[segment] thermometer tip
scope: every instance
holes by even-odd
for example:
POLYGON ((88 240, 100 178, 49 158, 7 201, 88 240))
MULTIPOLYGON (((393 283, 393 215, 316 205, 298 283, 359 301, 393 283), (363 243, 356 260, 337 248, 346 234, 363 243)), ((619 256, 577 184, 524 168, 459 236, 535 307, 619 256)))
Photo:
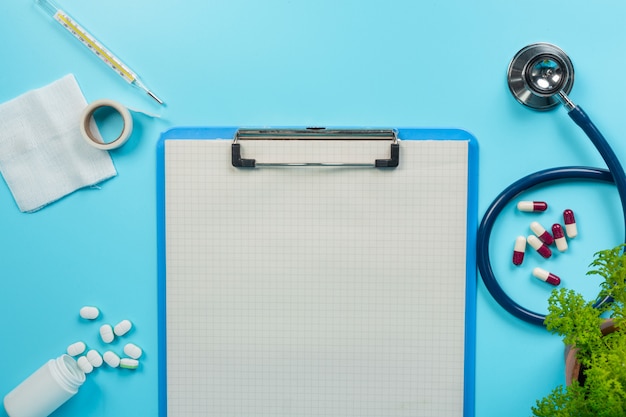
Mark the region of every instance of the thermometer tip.
POLYGON ((164 105, 164 104, 163 100, 162 100, 152 92, 150 90, 146 90, 147 94, 157 102, 162 105, 164 105))

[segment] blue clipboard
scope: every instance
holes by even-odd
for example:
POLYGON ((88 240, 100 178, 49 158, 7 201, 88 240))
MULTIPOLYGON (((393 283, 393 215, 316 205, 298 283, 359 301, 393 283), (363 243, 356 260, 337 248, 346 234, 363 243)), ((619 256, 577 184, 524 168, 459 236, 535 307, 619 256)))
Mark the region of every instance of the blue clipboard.
POLYGON ((453 129, 254 129, 200 127, 171 129, 163 134, 157 146, 159 359, 159 417, 243 415, 297 416, 301 415, 388 416, 421 415, 474 416, 476 305, 475 237, 477 226, 477 140, 466 131, 453 129))

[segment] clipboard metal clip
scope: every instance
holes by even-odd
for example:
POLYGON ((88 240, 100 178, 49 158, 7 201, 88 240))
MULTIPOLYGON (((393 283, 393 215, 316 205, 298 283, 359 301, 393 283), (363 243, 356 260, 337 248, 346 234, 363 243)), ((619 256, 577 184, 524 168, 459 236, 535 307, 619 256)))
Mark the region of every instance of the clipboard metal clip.
POLYGON ((306 129, 239 129, 236 133, 231 147, 232 159, 232 166, 240 168, 271 167, 300 167, 304 166, 325 167, 362 167, 385 168, 396 168, 399 164, 399 145, 396 131, 391 129, 340 129, 308 128, 306 129), (382 140, 391 142, 389 158, 381 159, 376 159, 372 162, 258 162, 254 159, 243 158, 240 141, 244 140, 356 140, 382 140))

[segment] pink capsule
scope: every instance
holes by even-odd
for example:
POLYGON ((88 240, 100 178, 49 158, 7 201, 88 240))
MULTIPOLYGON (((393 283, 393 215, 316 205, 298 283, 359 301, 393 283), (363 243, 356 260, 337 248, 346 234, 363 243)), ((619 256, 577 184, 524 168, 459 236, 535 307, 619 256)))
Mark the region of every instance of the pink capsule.
POLYGON ((547 245, 550 245, 555 241, 550 233, 546 231, 546 229, 537 222, 535 221, 530 224, 530 227, 533 232, 538 236, 541 241, 547 245))
POLYGON ((527 237, 527 241, 529 245, 535 249, 539 254, 545 258, 547 258, 551 257, 552 253, 549 247, 544 244, 539 238, 533 235, 531 235, 527 237))
POLYGON ((565 252, 568 248, 568 244, 565 238, 562 226, 557 223, 552 226, 552 231, 555 243, 557 248, 560 252, 565 252))
POLYGON ((552 285, 557 286, 560 284, 561 280, 559 277, 541 268, 537 267, 535 269, 534 267, 532 274, 537 278, 552 285))
POLYGON ((513 264, 518 266, 522 264, 524 258, 526 246, 526 238, 523 236, 518 236, 515 242, 513 254, 513 264))
POLYGON ((525 212, 541 212, 546 211, 548 207, 547 203, 540 201, 520 201, 517 205, 518 210, 525 212))
POLYGON ((572 238, 577 237, 577 227, 573 211, 571 209, 567 209, 563 211, 563 215, 567 237, 572 238))

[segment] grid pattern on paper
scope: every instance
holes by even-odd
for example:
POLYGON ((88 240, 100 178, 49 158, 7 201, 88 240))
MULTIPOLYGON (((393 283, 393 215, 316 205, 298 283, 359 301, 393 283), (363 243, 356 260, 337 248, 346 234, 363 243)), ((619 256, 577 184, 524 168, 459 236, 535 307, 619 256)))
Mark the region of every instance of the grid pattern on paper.
MULTIPOLYGON (((235 169, 230 164, 230 140, 172 140, 165 143, 167 385, 169 417, 231 416, 312 417, 463 416, 463 409, 468 143, 463 141, 401 141, 401 162, 397 169, 349 168, 281 168, 235 169)), ((268 152, 296 159, 325 157, 309 153, 324 152, 361 158, 383 157, 389 149, 375 142, 324 143, 317 146, 273 143, 246 143, 245 151, 260 155, 268 152)))

